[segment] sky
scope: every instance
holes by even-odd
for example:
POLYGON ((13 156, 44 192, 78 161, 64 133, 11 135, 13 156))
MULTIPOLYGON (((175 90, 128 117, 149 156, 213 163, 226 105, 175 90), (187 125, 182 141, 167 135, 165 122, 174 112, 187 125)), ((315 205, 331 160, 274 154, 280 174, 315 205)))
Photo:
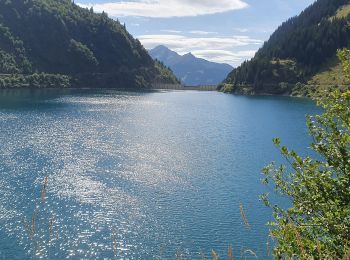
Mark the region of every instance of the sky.
POLYGON ((95 12, 105 11, 110 17, 126 24, 126 28, 134 37, 139 39, 146 49, 150 49, 160 45, 164 45, 181 54, 191 53, 198 57, 221 63, 227 63, 235 67, 244 61, 253 57, 256 52, 280 24, 289 18, 299 14, 304 9, 316 0, 75 0, 78 5, 85 7, 93 7, 95 12))

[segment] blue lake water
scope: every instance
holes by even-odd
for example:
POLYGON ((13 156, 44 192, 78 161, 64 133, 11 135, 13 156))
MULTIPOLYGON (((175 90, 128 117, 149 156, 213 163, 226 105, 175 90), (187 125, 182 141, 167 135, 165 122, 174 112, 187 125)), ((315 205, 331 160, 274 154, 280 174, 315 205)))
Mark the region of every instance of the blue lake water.
POLYGON ((253 250, 260 259, 267 259, 267 247, 268 227, 264 224, 271 219, 271 211, 263 206, 258 197, 268 189, 261 184, 261 168, 273 160, 279 160, 279 154, 271 142, 273 137, 281 137, 284 143, 304 154, 309 152, 307 147, 310 142, 305 124, 305 115, 319 112, 312 101, 304 99, 281 97, 240 97, 213 92, 121 92, 109 90, 0 90, 0 258, 12 259, 49 258, 54 259, 175 259, 176 252, 186 259, 201 259, 201 251, 209 258, 212 248, 218 253, 220 258, 226 258, 228 245, 232 244, 234 256, 238 257, 248 249, 253 250), (251 229, 246 228, 240 214, 240 202, 244 207, 251 229), (44 177, 48 177, 46 192, 42 192, 44 177))

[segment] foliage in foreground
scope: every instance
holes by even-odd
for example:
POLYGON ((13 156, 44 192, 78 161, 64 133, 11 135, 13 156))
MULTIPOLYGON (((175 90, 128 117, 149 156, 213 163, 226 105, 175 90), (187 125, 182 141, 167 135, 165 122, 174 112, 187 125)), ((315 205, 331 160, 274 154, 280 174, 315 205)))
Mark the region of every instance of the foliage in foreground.
MULTIPOLYGON (((262 170, 265 175, 264 184, 273 183, 276 193, 291 200, 292 207, 285 209, 272 203, 267 194, 262 195, 262 201, 273 209, 275 220, 270 224, 272 227, 271 236, 277 239, 277 243, 274 252, 275 257, 281 258, 298 257, 302 259, 338 259, 350 257, 350 91, 344 92, 335 91, 327 96, 318 100, 318 105, 324 109, 324 114, 313 117, 309 116, 307 120, 307 125, 313 141, 311 145, 312 150, 318 154, 316 159, 309 157, 303 157, 281 145, 280 139, 274 139, 275 145, 280 149, 283 156, 289 164, 277 166, 274 162, 262 170)), ((346 76, 350 78, 350 51, 342 50, 337 53, 342 62, 346 76)))

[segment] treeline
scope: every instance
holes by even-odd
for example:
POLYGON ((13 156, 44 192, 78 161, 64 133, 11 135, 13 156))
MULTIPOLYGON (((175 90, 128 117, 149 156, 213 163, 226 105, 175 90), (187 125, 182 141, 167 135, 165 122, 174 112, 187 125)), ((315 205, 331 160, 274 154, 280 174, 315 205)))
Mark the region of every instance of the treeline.
POLYGON ((0 73, 7 74, 22 74, 29 75, 35 73, 55 74, 66 75, 77 80, 82 79, 74 75, 99 73, 98 74, 110 75, 114 73, 122 77, 118 79, 118 84, 123 84, 124 77, 126 85, 131 81, 127 77, 142 77, 143 81, 149 83, 155 78, 160 78, 168 82, 174 82, 174 76, 164 67, 154 62, 138 40, 133 38, 127 31, 125 26, 109 18, 106 13, 97 14, 90 10, 79 7, 69 0, 0 0, 0 73), (130 74, 120 75, 120 71, 131 71, 137 74, 130 74))
POLYGON ((345 47, 350 43, 350 36, 348 24, 350 20, 350 15, 343 17, 336 17, 337 11, 344 5, 350 3, 346 0, 318 0, 298 16, 292 18, 284 23, 272 34, 270 38, 256 54, 252 60, 245 62, 231 73, 230 73, 225 83, 233 84, 232 89, 237 92, 244 91, 243 86, 253 93, 259 93, 263 92, 276 94, 290 92, 293 87, 296 83, 304 84, 313 75, 314 75, 327 60, 335 56, 337 49, 345 47))
POLYGON ((337 49, 345 46, 349 39, 349 32, 347 26, 349 20, 347 17, 341 18, 335 18, 337 10, 344 5, 350 2, 346 0, 318 0, 298 16, 292 18, 285 22, 274 32, 270 38, 259 51, 256 56, 258 58, 266 58, 271 59, 275 58, 284 59, 293 59, 305 65, 316 66, 325 59, 335 55, 337 49))
POLYGON ((177 79, 173 75, 166 71, 165 72, 161 69, 159 74, 148 83, 144 78, 150 73, 147 68, 142 68, 137 71, 131 70, 127 70, 119 72, 107 73, 85 73, 75 74, 73 76, 58 74, 39 73, 27 74, 0 74, 0 88, 27 88, 25 87, 34 88, 94 88, 99 87, 112 88, 119 87, 117 88, 128 89, 135 88, 139 89, 144 88, 151 88, 155 84, 179 84, 177 79), (166 73, 168 74, 161 74, 166 73))
POLYGON ((71 86, 71 80, 68 76, 56 74, 35 73, 28 75, 18 74, 14 74, 0 75, 0 88, 23 88, 27 87, 36 88, 66 88, 71 86))

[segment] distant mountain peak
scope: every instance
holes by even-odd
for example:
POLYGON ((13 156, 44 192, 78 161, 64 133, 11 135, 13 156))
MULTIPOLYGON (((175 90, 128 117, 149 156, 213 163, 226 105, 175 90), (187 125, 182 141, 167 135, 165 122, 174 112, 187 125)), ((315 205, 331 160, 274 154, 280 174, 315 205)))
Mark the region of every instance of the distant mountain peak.
POLYGON ((206 60, 195 56, 190 52, 181 56, 164 45, 160 45, 149 51, 152 58, 159 60, 167 66, 171 68, 175 75, 186 85, 192 86, 203 85, 216 85, 222 82, 233 68, 227 64, 223 64, 212 62, 206 60))
POLYGON ((172 51, 170 49, 163 45, 158 45, 158 46, 153 49, 153 50, 162 51, 172 51))
POLYGON ((194 58, 194 59, 198 57, 196 57, 190 52, 184 55, 183 56, 183 57, 190 58, 194 58))

